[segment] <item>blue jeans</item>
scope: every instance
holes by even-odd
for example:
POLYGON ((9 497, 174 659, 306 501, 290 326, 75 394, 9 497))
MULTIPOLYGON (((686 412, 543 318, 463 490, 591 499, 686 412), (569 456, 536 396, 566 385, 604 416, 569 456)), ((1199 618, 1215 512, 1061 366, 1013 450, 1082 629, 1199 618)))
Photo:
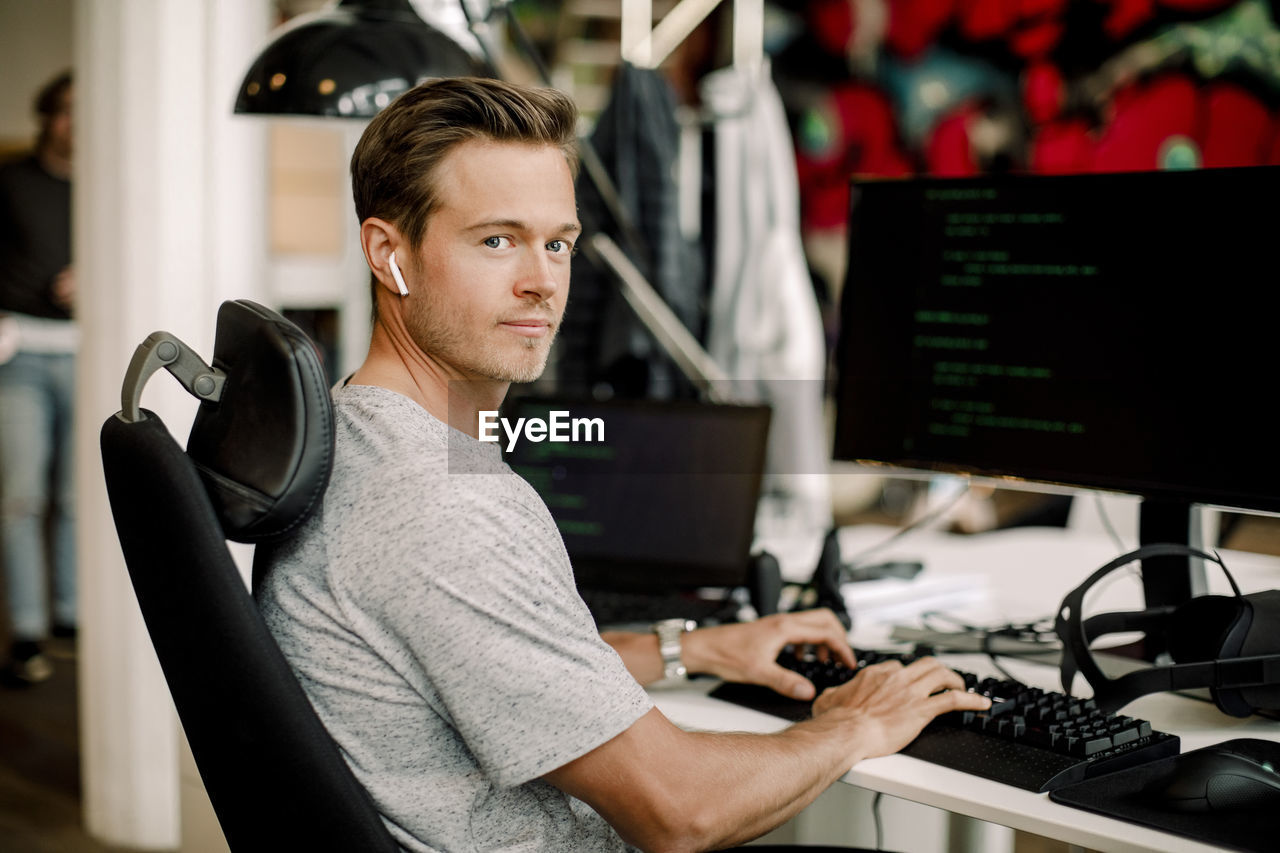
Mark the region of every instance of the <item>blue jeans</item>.
POLYGON ((7 581, 7 594, 13 638, 38 640, 48 636, 51 615, 57 624, 76 625, 72 402, 74 389, 74 355, 18 353, 0 367, 0 557, 7 581), (52 615, 48 592, 53 591, 52 615))

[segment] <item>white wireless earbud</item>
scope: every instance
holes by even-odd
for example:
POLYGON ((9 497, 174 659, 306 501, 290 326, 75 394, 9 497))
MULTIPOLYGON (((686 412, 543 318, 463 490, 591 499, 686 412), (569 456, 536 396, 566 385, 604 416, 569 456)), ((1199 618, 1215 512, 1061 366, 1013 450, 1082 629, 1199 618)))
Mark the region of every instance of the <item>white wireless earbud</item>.
POLYGON ((388 256, 389 264, 392 275, 398 287, 399 292, 401 296, 407 296, 409 292, 402 274, 397 264, 394 251, 388 256))

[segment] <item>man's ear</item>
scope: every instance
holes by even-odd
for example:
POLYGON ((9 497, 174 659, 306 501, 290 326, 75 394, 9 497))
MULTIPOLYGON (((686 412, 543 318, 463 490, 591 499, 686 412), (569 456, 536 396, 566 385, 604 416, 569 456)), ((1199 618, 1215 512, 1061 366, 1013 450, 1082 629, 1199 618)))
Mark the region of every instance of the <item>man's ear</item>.
POLYGON ((408 290, 403 281, 403 275, 397 275, 405 266, 404 257, 397 256, 392 260, 399 247, 403 256, 408 251, 406 243, 395 225, 376 217, 370 217, 361 223, 360 236, 362 249, 367 263, 380 286, 398 296, 407 295, 408 290), (394 264, 397 259, 400 265, 394 264))

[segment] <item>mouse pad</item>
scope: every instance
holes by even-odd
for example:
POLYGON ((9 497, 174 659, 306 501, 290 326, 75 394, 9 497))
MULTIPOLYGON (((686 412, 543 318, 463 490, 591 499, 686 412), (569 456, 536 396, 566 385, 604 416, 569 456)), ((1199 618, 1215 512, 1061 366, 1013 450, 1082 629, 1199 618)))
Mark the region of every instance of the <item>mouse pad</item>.
POLYGON ((1238 739, 1090 779, 1049 792, 1050 800, 1110 817, 1188 837, 1197 841, 1243 851, 1275 851, 1280 833, 1280 809, 1220 811, 1216 812, 1187 812, 1162 805, 1150 792, 1161 788, 1173 779, 1179 761, 1194 753, 1248 746, 1252 739, 1238 739))

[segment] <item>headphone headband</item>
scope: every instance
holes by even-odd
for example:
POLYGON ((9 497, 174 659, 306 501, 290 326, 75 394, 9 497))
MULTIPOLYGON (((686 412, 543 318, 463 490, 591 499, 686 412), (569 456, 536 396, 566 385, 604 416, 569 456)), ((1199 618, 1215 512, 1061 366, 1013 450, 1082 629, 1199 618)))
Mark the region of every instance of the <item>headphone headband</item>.
MULTIPOLYGON (((1104 613, 1083 620, 1084 595, 1101 579, 1117 569, 1135 561, 1162 556, 1193 556, 1218 564, 1223 570, 1234 593, 1233 599, 1240 602, 1240 608, 1251 608, 1253 596, 1243 596, 1236 582, 1220 556, 1180 544, 1153 544, 1120 556, 1100 568, 1064 597, 1055 619, 1055 631, 1063 643, 1061 674, 1063 691, 1069 694, 1077 671, 1082 673, 1094 691, 1095 701, 1103 711, 1114 712, 1139 696, 1151 693, 1210 686, 1220 709, 1238 716, 1245 716, 1254 709, 1233 693, 1229 698, 1219 691, 1280 684, 1280 654, 1251 655, 1160 666, 1128 673, 1115 679, 1106 676, 1096 662, 1089 645, 1092 640, 1105 634, 1128 631, 1150 632, 1161 627, 1178 613, 1180 607, 1164 606, 1138 611, 1104 613)), ((1193 598, 1220 600, 1221 596, 1193 598)))

